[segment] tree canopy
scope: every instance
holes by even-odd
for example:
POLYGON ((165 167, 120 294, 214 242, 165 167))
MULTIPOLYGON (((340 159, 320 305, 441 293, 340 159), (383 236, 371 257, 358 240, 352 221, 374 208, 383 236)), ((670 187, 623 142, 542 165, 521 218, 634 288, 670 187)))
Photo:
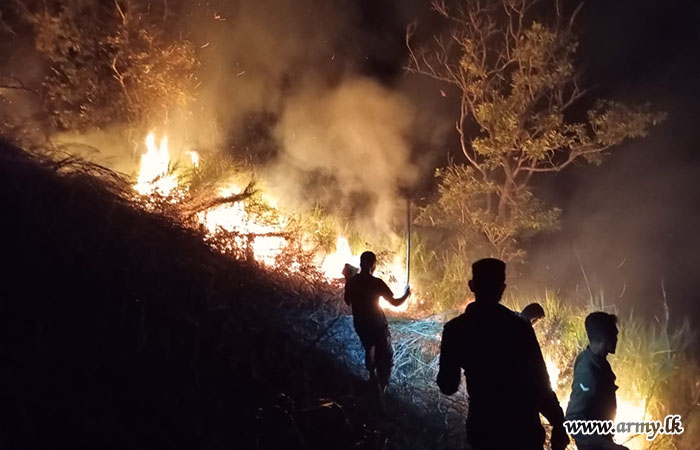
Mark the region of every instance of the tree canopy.
POLYGON ((185 39, 174 39, 166 34, 167 8, 161 15, 148 2, 140 0, 119 0, 100 2, 85 0, 52 0, 17 3, 23 17, 32 27, 36 48, 46 63, 47 71, 40 92, 53 126, 58 129, 78 130, 88 128, 98 128, 109 124, 149 122, 154 123, 164 120, 173 108, 187 104, 192 98, 198 62, 193 45, 185 39))
POLYGON ((627 139, 646 136, 649 130, 664 118, 664 114, 653 112, 648 105, 632 106, 620 102, 599 100, 581 114, 582 99, 592 97, 575 65, 578 42, 573 28, 578 9, 566 12, 558 0, 549 3, 541 0, 465 0, 449 7, 444 0, 434 0, 433 8, 449 25, 447 32, 437 36, 427 45, 415 49, 411 42, 414 27, 408 29, 407 42, 410 58, 406 70, 441 81, 453 87, 459 94, 459 109, 455 124, 464 161, 437 172, 441 180, 437 201, 423 209, 419 222, 456 231, 457 236, 481 252, 509 260, 520 260, 524 255, 522 243, 527 236, 557 227, 559 210, 547 207, 537 199, 531 182, 536 174, 559 172, 578 161, 599 164, 607 153, 627 139))

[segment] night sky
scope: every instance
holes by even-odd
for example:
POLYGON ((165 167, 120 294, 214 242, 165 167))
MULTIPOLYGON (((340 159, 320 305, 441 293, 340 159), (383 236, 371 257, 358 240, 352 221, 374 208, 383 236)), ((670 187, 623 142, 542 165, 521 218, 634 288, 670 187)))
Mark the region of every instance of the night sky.
MULTIPOLYGON (((700 248, 700 187, 697 181, 700 174, 700 123, 698 82, 700 77, 700 4, 692 1, 595 1, 584 6, 580 22, 581 64, 590 83, 598 88, 593 94, 635 103, 650 102, 655 108, 669 113, 666 122, 653 130, 648 138, 627 142, 600 167, 581 167, 552 180, 550 192, 556 202, 564 207, 562 232, 532 255, 533 264, 546 264, 548 252, 577 246, 584 264, 606 288, 606 298, 621 305, 659 314, 662 299, 661 280, 664 279, 672 316, 677 318, 689 313, 698 319, 700 248), (626 289, 622 299, 617 298, 626 284, 626 289)), ((552 271, 552 276, 563 278, 562 271, 575 272, 578 262, 570 260, 552 271)))

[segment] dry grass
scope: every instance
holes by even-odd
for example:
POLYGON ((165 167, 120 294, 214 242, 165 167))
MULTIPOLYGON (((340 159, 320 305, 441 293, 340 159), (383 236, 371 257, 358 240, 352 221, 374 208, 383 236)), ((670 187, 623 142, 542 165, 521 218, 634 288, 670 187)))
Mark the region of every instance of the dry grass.
POLYGON ((413 406, 396 393, 387 412, 382 413, 366 391, 361 366, 360 348, 339 296, 339 287, 319 282, 310 273, 267 269, 250 260, 236 260, 214 250, 200 230, 183 226, 177 209, 133 206, 133 192, 121 176, 78 159, 46 159, 3 144, 0 148, 0 211, 12 211, 3 218, 0 317, 3 365, 0 369, 0 447, 10 449, 70 447, 77 448, 236 448, 346 449, 433 448, 443 420, 413 406))
MULTIPOLYGON (((248 259, 235 260, 216 251, 198 228, 183 226, 182 211, 163 202, 157 207, 133 208, 133 193, 123 176, 75 158, 46 159, 3 145, 0 155, 0 210, 7 213, 2 234, 4 295, 0 307, 4 365, 0 393, 0 423, 13 432, 3 435, 2 448, 45 448, 59 443, 102 448, 288 448, 311 449, 460 448, 464 442, 465 395, 442 396, 435 385, 441 329, 455 311, 418 320, 391 318, 396 364, 387 407, 383 414, 365 392, 362 350, 340 296, 340 286, 320 282, 314 270, 269 270, 248 259)), ((682 350, 690 335, 688 329, 673 330, 666 324, 655 327, 633 318, 622 318, 620 350, 612 361, 622 388, 646 393, 652 418, 671 411, 684 414, 688 432, 677 438, 655 441, 653 449, 691 449, 698 440, 698 365, 682 350)), ((545 354, 554 354, 561 369, 560 398, 568 394, 573 359, 584 343, 582 320, 587 309, 576 308, 551 295, 535 299, 518 299, 521 305, 536 300, 544 305, 548 318, 536 327, 545 354)))

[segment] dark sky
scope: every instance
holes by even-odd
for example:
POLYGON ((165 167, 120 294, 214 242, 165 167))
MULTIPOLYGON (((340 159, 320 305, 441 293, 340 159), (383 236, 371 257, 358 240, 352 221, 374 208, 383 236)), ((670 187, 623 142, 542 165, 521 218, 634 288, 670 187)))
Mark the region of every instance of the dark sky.
POLYGON ((578 267, 578 261, 564 257, 577 247, 584 267, 604 291, 606 300, 619 306, 659 314, 662 300, 661 282, 663 278, 672 315, 678 318, 690 313, 698 321, 700 258, 700 151, 700 123, 698 82, 700 78, 700 6, 699 2, 680 0, 667 2, 619 0, 590 2, 585 7, 579 23, 581 40, 580 61, 590 82, 597 87, 594 95, 637 103, 648 102, 658 109, 669 113, 666 122, 652 131, 648 138, 627 142, 600 167, 580 167, 560 176, 547 185, 550 196, 564 208, 563 231, 532 252, 532 260, 540 274, 556 278, 570 285, 578 267), (551 255, 556 255, 549 270, 542 270, 551 255))

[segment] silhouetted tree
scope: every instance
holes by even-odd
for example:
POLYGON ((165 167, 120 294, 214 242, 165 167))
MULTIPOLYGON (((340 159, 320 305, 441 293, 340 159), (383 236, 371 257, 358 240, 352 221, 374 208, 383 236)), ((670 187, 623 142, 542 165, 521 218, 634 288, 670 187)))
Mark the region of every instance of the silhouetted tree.
POLYGON ((481 249, 477 251, 511 261, 524 258, 522 240, 529 235, 556 227, 560 210, 544 206, 532 192, 532 179, 537 174, 559 172, 577 161, 599 164, 606 153, 627 139, 645 136, 649 129, 664 118, 663 114, 652 112, 648 106, 632 107, 615 101, 599 101, 578 120, 570 112, 588 92, 574 66, 574 59, 578 43, 572 28, 578 10, 566 13, 559 1, 523 0, 463 0, 451 7, 443 0, 433 0, 433 7, 450 25, 449 32, 435 36, 431 44, 418 48, 411 46, 412 26, 406 35, 410 58, 407 70, 439 80, 455 88, 460 96, 460 107, 455 126, 466 164, 453 164, 437 173, 440 183, 437 201, 424 209, 419 218, 422 223, 455 231, 461 246, 481 249))

